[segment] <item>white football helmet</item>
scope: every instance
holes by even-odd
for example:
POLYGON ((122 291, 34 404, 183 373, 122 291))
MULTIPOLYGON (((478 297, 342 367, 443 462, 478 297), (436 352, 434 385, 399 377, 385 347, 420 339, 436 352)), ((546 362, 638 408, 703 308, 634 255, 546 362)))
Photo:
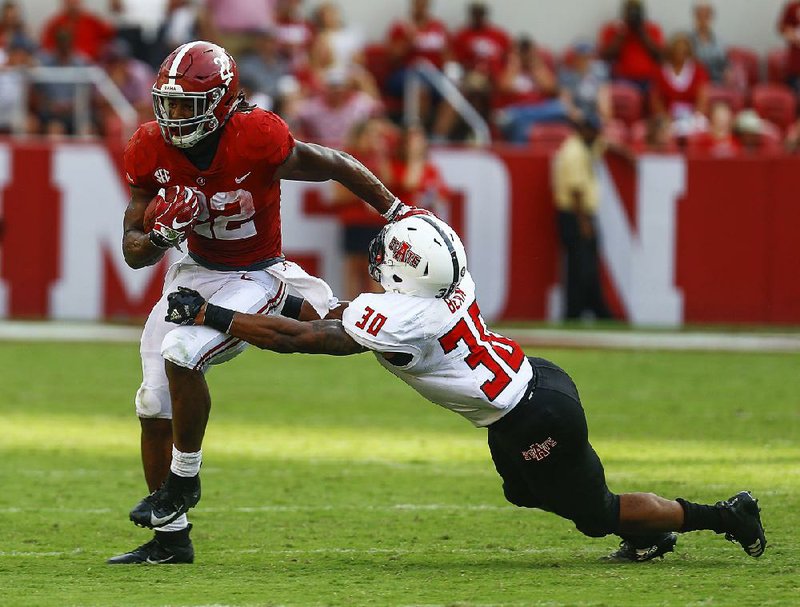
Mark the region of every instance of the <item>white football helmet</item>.
POLYGON ((373 279, 381 284, 386 291, 431 298, 447 298, 452 294, 465 274, 467 267, 466 253, 460 238, 451 227, 434 216, 421 214, 408 217, 386 225, 369 245, 369 272, 373 279))

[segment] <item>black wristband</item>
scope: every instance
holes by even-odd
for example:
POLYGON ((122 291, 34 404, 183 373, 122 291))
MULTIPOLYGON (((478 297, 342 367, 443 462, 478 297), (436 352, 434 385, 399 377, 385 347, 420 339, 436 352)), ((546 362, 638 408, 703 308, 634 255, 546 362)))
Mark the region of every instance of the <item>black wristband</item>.
POLYGON ((148 234, 149 239, 152 244, 158 248, 164 250, 171 248, 172 245, 160 234, 154 231, 150 231, 148 234))
POLYGON ((227 333, 233 321, 233 318, 235 311, 209 303, 207 303, 203 324, 213 328, 224 333, 227 333))
POLYGON ((292 295, 288 295, 280 314, 285 317, 297 320, 299 317, 304 299, 300 297, 292 295))

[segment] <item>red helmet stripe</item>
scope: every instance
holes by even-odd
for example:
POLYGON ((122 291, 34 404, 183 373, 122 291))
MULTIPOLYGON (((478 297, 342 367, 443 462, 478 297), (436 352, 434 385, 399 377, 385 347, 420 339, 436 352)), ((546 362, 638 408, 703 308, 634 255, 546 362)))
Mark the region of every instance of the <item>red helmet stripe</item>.
POLYGON ((169 84, 174 85, 180 64, 185 56, 191 48, 201 41, 194 41, 185 44, 180 48, 173 61, 168 74, 169 84))

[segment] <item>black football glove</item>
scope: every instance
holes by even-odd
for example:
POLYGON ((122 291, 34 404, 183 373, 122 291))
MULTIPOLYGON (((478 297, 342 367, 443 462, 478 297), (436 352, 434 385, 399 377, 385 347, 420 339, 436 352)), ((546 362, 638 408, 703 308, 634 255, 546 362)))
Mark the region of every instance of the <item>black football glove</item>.
POLYGON ((205 299, 195 290, 188 288, 179 286, 177 291, 172 292, 167 296, 168 306, 167 313, 164 320, 180 325, 193 325, 196 317, 205 303, 205 299))

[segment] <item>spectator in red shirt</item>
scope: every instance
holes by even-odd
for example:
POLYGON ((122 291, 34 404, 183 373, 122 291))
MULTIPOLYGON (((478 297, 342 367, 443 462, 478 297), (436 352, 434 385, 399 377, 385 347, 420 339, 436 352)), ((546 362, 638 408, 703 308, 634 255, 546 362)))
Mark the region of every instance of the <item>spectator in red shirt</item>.
POLYGON ((421 59, 428 60, 438 68, 442 68, 449 52, 450 41, 448 31, 444 23, 434 18, 430 11, 430 0, 411 0, 410 19, 395 22, 390 28, 388 36, 388 45, 390 56, 396 63, 406 67, 421 59))
POLYGON ((667 114, 672 121, 675 134, 680 138, 705 129, 707 125, 704 115, 707 109, 708 95, 708 76, 705 68, 694 60, 690 38, 685 34, 675 34, 670 41, 667 57, 658 72, 652 90, 652 107, 655 114, 667 114))
MULTIPOLYGON (((467 25, 457 33, 453 40, 454 57, 460 66, 457 80, 465 97, 484 118, 488 120, 493 82, 502 70, 506 58, 512 46, 512 41, 504 30, 490 23, 488 6, 482 2, 474 2, 468 6, 467 25)), ((450 104, 445 101, 440 105, 433 134, 440 139, 456 138, 461 139, 469 134, 450 104)))
POLYGON ((644 91, 648 89, 651 81, 657 71, 661 57, 664 40, 662 32, 658 25, 646 19, 644 6, 641 0, 624 0, 622 7, 622 20, 607 24, 601 31, 599 45, 601 57, 612 64, 614 78, 631 82, 644 91))
POLYGON ((786 3, 777 28, 787 44, 788 57, 786 64, 786 71, 788 84, 800 92, 800 1, 794 0, 786 3))
POLYGON ((42 46, 45 50, 55 52, 57 47, 57 35, 61 32, 66 32, 70 38, 75 51, 89 58, 94 62, 98 61, 106 45, 115 36, 115 30, 112 26, 91 13, 83 9, 82 0, 63 0, 63 10, 54 16, 45 24, 42 37, 42 46))
MULTIPOLYGON (((343 228, 345 279, 344 298, 351 299, 364 292, 377 292, 381 290, 380 286, 370 278, 367 271, 368 261, 367 251, 370 242, 385 224, 385 220, 372 208, 338 183, 334 183, 334 194, 332 202, 335 211, 343 228)), ((396 128, 384 118, 371 118, 354 126, 349 135, 346 151, 354 156, 384 183, 391 184, 392 176, 392 145, 396 143, 396 128)))
POLYGON ((464 68, 467 73, 474 70, 482 73, 489 74, 497 73, 502 67, 505 57, 511 48, 512 42, 509 36, 504 30, 489 22, 489 8, 484 2, 474 2, 468 6, 468 24, 456 33, 453 42, 453 47, 455 58, 464 68))
MULTIPOLYGON (((411 0, 410 17, 406 20, 397 21, 389 28, 387 44, 390 59, 394 67, 386 82, 386 91, 390 96, 402 99, 408 72, 417 61, 428 60, 437 68, 442 69, 450 54, 450 35, 445 25, 430 14, 430 0, 411 0)), ((419 103, 421 118, 426 124, 433 114, 434 105, 440 100, 430 86, 424 88, 419 103)))
POLYGON ((495 109, 495 121, 506 139, 515 143, 523 144, 528 142, 529 132, 533 125, 540 122, 561 122, 570 118, 568 106, 557 96, 558 90, 556 77, 537 51, 536 45, 528 38, 522 37, 516 43, 507 58, 506 64, 498 79, 493 102, 495 109))
POLYGON ((400 199, 418 207, 430 210, 440 217, 446 220, 448 215, 448 210, 446 206, 449 190, 435 165, 428 160, 428 144, 424 130, 418 126, 409 126, 404 130, 402 139, 398 148, 398 157, 392 165, 392 177, 393 191, 400 199))

